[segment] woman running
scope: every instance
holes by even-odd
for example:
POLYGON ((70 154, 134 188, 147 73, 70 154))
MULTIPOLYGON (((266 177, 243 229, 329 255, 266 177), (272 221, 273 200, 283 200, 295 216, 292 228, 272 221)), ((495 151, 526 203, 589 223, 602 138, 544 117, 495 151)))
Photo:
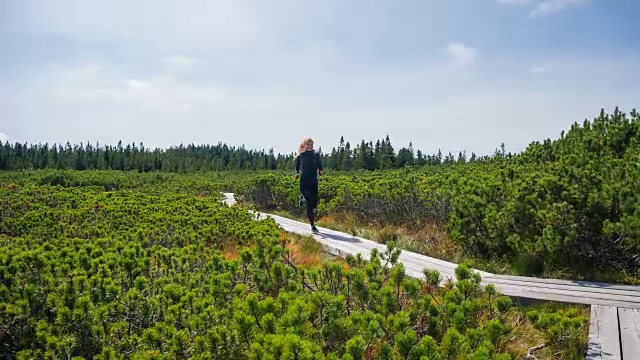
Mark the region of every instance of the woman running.
POLYGON ((315 225, 314 211, 318 203, 318 172, 321 176, 323 172, 323 165, 320 154, 313 150, 314 143, 311 138, 306 138, 301 143, 298 150, 298 155, 295 159, 295 169, 296 173, 295 178, 300 178, 300 192, 304 198, 306 205, 306 214, 313 232, 318 234, 318 230, 315 225))

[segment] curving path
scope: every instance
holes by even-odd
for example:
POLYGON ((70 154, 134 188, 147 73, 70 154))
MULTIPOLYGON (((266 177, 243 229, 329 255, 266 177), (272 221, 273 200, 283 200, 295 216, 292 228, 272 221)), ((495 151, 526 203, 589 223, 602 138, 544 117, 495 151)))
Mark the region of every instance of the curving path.
MULTIPOLYGON (((640 360, 640 286, 632 286, 593 282, 549 279, 494 274, 473 269, 481 275, 483 284, 493 284, 500 293, 516 298, 542 300, 591 305, 591 314, 589 344, 586 359, 605 359, 640 360)), ((371 250, 375 248, 385 252, 386 246, 370 240, 333 230, 319 227, 320 235, 313 234, 308 224, 271 214, 256 213, 260 220, 271 216, 284 231, 312 237, 324 246, 325 251, 337 256, 345 257, 349 254, 361 254, 363 258, 368 258, 371 250)), ((407 275, 417 278, 423 278, 423 268, 439 270, 444 280, 455 279, 456 264, 403 250, 398 260, 404 264, 407 275)), ((233 193, 223 193, 225 203, 230 206, 236 205, 236 201, 233 193)))

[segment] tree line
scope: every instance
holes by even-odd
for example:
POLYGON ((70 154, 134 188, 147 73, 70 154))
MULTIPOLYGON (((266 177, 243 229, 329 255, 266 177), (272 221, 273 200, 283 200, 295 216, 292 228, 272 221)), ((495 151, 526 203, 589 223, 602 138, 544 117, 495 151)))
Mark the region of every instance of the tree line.
POLYGON ((451 153, 444 154, 439 150, 437 154, 425 154, 419 149, 415 151, 411 142, 408 147, 399 148, 397 152, 391 142, 388 134, 385 138, 375 142, 362 140, 358 145, 353 146, 342 137, 337 147, 333 148, 331 152, 325 156, 325 161, 328 168, 335 170, 349 171, 354 170, 386 170, 403 168, 409 166, 431 166, 482 161, 486 161, 496 157, 507 156, 504 144, 502 144, 500 150, 496 150, 493 155, 478 156, 473 152, 469 158, 464 150, 455 155, 451 153))
MULTIPOLYGON (((213 145, 181 145, 164 149, 157 148, 151 149, 145 147, 143 143, 124 144, 120 140, 116 146, 95 144, 50 144, 9 143, 0 143, 0 170, 50 169, 99 170, 114 170, 148 172, 157 171, 184 173, 203 171, 248 170, 284 170, 293 168, 294 153, 284 154, 275 154, 273 150, 253 150, 220 143, 213 145)), ((474 153, 469 157, 462 151, 455 155, 451 153, 444 155, 441 151, 433 155, 428 155, 419 150, 415 151, 412 144, 395 150, 388 136, 375 142, 362 140, 359 145, 353 146, 341 136, 339 144, 328 153, 324 153, 319 149, 327 168, 339 171, 396 169, 411 166, 434 166, 443 164, 462 163, 487 160, 498 155, 504 155, 504 145, 491 156, 479 157, 474 153)))

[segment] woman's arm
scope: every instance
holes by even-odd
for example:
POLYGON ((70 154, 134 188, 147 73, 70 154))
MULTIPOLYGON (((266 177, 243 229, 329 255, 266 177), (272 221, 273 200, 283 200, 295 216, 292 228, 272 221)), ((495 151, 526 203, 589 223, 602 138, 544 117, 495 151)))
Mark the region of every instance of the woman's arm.
POLYGON ((324 170, 324 167, 321 155, 318 152, 317 155, 317 161, 318 171, 320 175, 322 175, 324 170))
POLYGON ((300 165, 300 157, 299 155, 297 156, 296 157, 294 161, 295 163, 295 174, 294 178, 298 178, 299 177, 300 165))

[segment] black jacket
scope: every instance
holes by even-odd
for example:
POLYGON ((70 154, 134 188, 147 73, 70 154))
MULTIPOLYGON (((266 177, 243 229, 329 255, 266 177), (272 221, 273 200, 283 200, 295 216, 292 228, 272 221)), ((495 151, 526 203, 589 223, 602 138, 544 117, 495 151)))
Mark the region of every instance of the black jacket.
POLYGON ((317 182, 317 172, 318 170, 322 171, 324 167, 322 161, 320 154, 314 151, 304 151, 295 158, 295 165, 296 175, 301 174, 300 181, 304 183, 310 183, 317 182))

